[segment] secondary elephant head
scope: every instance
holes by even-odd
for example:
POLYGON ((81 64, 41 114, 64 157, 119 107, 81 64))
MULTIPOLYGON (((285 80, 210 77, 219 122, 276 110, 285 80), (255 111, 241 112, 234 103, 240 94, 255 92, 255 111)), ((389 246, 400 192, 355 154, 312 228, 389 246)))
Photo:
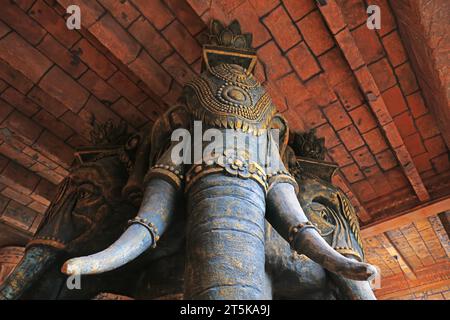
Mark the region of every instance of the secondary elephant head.
POLYGON ((110 121, 102 125, 94 124, 94 129, 91 134, 93 146, 79 149, 75 154, 75 162, 70 171, 69 175, 60 183, 57 194, 51 203, 33 239, 29 242, 24 257, 0 289, 0 298, 14 299, 21 297, 23 293, 35 283, 50 266, 60 263, 66 258, 82 254, 89 254, 105 248, 126 228, 127 221, 137 212, 136 203, 140 202, 139 195, 132 186, 139 184, 139 180, 129 179, 131 170, 135 161, 136 151, 147 153, 143 148, 149 148, 148 144, 142 143, 140 135, 127 133, 127 128, 124 122, 115 127, 110 121), (122 192, 127 184, 128 188, 126 192, 122 192))
POLYGON ((338 168, 336 164, 324 161, 325 155, 324 138, 316 139, 314 130, 303 133, 292 133, 291 142, 285 154, 285 159, 299 186, 298 199, 308 218, 318 229, 321 235, 335 250, 344 255, 362 261, 364 260, 364 254, 357 215, 347 196, 336 186, 332 184, 332 178, 338 168))
MULTIPOLYGON (((325 157, 324 138, 316 139, 314 130, 304 133, 294 133, 291 137, 291 142, 286 150, 284 157, 285 162, 294 176, 299 186, 299 192, 297 196, 307 217, 318 230, 320 234, 332 248, 344 256, 360 262, 364 262, 364 253, 356 211, 345 194, 336 186, 332 185, 332 178, 338 168, 336 164, 324 161, 325 157)), ((330 273, 330 278, 338 290, 336 295, 342 299, 361 299, 370 300, 375 299, 372 289, 367 281, 355 281, 330 273)))

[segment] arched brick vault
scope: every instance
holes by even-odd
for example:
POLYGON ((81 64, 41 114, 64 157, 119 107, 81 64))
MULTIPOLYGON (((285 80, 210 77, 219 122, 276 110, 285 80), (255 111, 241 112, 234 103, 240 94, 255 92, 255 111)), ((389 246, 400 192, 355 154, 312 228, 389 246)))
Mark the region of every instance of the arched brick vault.
MULTIPOLYGON (((3 2, 0 14, 0 173, 0 225, 14 226, 27 236, 34 232, 55 191, 55 185, 63 179, 72 161, 73 148, 88 144, 92 113, 99 121, 124 119, 134 130, 152 122, 177 99, 183 83, 200 71, 201 44, 205 41, 206 26, 211 17, 227 22, 238 18, 244 31, 252 32, 259 59, 255 74, 269 90, 273 99, 294 130, 317 129, 317 135, 326 137, 327 159, 339 164, 341 170, 335 181, 348 195, 357 209, 362 225, 370 226, 371 237, 381 221, 382 232, 393 229, 384 220, 403 213, 416 218, 426 206, 425 219, 449 208, 450 165, 444 136, 448 137, 448 111, 442 119, 440 113, 449 104, 442 96, 442 59, 434 59, 432 49, 422 64, 419 50, 410 60, 418 45, 414 34, 421 34, 434 48, 449 42, 433 40, 425 31, 426 19, 419 14, 415 21, 423 24, 412 32, 405 31, 406 17, 400 16, 400 31, 394 16, 404 8, 417 13, 406 1, 396 1, 393 11, 387 0, 327 0, 327 5, 319 6, 312 0, 65 0, 16 0, 3 2), (65 6, 79 4, 82 12, 82 30, 68 32, 64 21, 65 6), (376 31, 366 28, 367 4, 378 4, 382 11, 382 28, 376 31), (427 79, 423 74, 433 74, 427 79)), ((435 231, 436 248, 443 248, 441 236, 435 231)), ((450 19, 441 19, 446 31, 450 19)), ((432 1, 437 8, 446 1, 432 1)))

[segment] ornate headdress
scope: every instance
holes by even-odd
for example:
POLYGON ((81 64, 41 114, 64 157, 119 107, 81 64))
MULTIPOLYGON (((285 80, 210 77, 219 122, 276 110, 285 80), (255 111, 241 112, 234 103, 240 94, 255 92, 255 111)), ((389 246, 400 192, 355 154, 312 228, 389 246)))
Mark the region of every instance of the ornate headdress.
POLYGON ((235 21, 225 28, 218 20, 212 20, 210 28, 210 44, 204 45, 203 50, 203 66, 204 72, 198 77, 187 83, 184 89, 184 95, 188 111, 193 115, 195 119, 217 128, 236 129, 257 135, 262 134, 268 127, 276 112, 269 95, 252 73, 257 60, 256 51, 251 46, 252 38, 251 34, 242 34, 239 23, 235 21))
POLYGON ((246 69, 248 74, 252 73, 253 70, 257 61, 256 50, 251 47, 252 43, 252 34, 248 33, 242 34, 239 22, 235 20, 227 27, 223 26, 221 22, 217 20, 212 20, 210 25, 209 42, 210 43, 203 46, 203 54, 204 66, 211 71, 213 67, 223 63, 239 65, 246 69))
POLYGON ((130 169, 131 163, 130 158, 126 151, 134 149, 139 142, 139 137, 128 132, 128 127, 126 122, 122 121, 115 125, 110 119, 104 123, 97 123, 94 117, 92 120, 92 125, 93 129, 90 133, 91 137, 92 146, 79 147, 75 152, 75 156, 79 163, 83 164, 96 161, 106 157, 114 156, 118 156, 121 161, 125 163, 128 169, 130 169))

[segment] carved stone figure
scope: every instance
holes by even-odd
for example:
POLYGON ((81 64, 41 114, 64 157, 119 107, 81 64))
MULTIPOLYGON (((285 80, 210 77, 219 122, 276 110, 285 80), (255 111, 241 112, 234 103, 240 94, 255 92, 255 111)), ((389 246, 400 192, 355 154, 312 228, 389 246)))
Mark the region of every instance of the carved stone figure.
MULTIPOLYGON (((294 133, 284 156, 284 161, 295 178, 299 186, 298 199, 307 217, 318 230, 321 235, 336 251, 349 258, 359 261, 364 261, 364 255, 357 217, 354 209, 343 192, 331 183, 332 177, 336 171, 337 165, 324 161, 325 156, 324 139, 317 139, 313 130, 306 133, 294 133)), ((304 256, 296 255, 290 256, 287 250, 278 239, 276 235, 269 231, 266 236, 266 269, 271 274, 274 294, 277 298, 314 299, 375 299, 372 289, 367 281, 355 281, 325 270, 320 266, 304 256)))
MULTIPOLYGON (((141 200, 142 170, 147 167, 150 153, 150 145, 147 131, 131 136, 124 132, 124 127, 115 128, 109 123, 95 128, 92 139, 96 145, 77 151, 77 162, 72 169, 70 177, 83 180, 86 185, 100 185, 99 194, 85 191, 79 195, 82 199, 90 199, 89 205, 81 206, 76 205, 69 209, 61 204, 65 198, 59 195, 50 206, 47 216, 35 238, 28 246, 27 255, 0 290, 2 298, 15 299, 91 299, 101 292, 113 292, 139 299, 183 298, 184 246, 184 220, 180 217, 171 227, 171 233, 177 235, 178 241, 161 243, 156 250, 150 251, 142 258, 116 271, 83 278, 81 282, 81 290, 67 290, 65 277, 59 270, 65 258, 79 252, 81 245, 88 249, 94 243, 105 247, 114 239, 103 232, 103 228, 92 226, 90 235, 82 241, 77 240, 82 226, 71 229, 71 233, 66 233, 71 214, 85 215, 97 210, 96 201, 91 201, 109 194, 108 182, 115 181, 119 183, 110 185, 121 191, 122 197, 120 201, 134 205, 133 207, 120 205, 121 210, 135 209, 132 213, 118 211, 117 225, 107 225, 111 235, 118 234, 124 226, 126 220, 136 212, 141 200), (50 264, 45 258, 46 252, 58 248, 50 264), (40 247, 40 253, 33 260, 31 247, 40 247), (42 230, 52 230, 52 241, 48 241, 42 230), (99 165, 103 167, 101 177, 95 174, 99 165), (124 178, 116 180, 117 175, 124 178), (72 248, 70 253, 66 248, 72 248)), ((293 299, 351 299, 372 298, 370 288, 362 283, 358 287, 352 280, 329 281, 334 276, 306 257, 293 253, 286 241, 266 222, 265 227, 265 250, 266 290, 276 298, 293 299)), ((286 148, 286 162, 298 181, 303 180, 301 184, 304 191, 298 194, 299 200, 305 208, 305 213, 318 227, 323 237, 339 251, 333 238, 347 238, 349 230, 357 235, 357 229, 351 229, 350 222, 354 214, 346 214, 339 206, 335 206, 332 216, 328 217, 320 210, 325 210, 338 190, 320 177, 330 175, 336 166, 314 160, 318 155, 317 150, 324 151, 311 132, 304 135, 295 134, 292 145, 286 148), (317 210, 312 210, 314 199, 325 204, 317 210), (304 157, 295 157, 293 149, 304 157), (340 228, 335 228, 336 221, 340 221, 340 228), (316 164, 316 169, 312 170, 311 164, 316 164), (299 141, 302 136, 309 139, 299 141)), ((177 124, 164 117, 155 132, 161 132, 173 129, 177 124)), ((349 246, 355 248, 354 256, 362 257, 360 247, 354 240, 349 246)), ((63 189, 68 181, 63 181, 59 189, 63 189)), ((105 223, 102 219, 94 223, 105 223)))
MULTIPOLYGON (((155 163, 145 175, 143 200, 138 214, 118 240, 106 249, 93 255, 68 260, 61 270, 68 274, 92 274, 101 273, 121 267, 159 244, 159 239, 173 222, 180 218, 178 204, 185 204, 182 212, 186 212, 186 234, 185 297, 191 299, 252 299, 271 298, 265 271, 265 218, 296 252, 305 255, 329 271, 349 279, 366 280, 376 272, 373 266, 341 255, 326 242, 305 214, 297 197, 298 183, 285 167, 281 159, 286 147, 289 130, 285 121, 277 112, 268 94, 251 73, 256 60, 255 52, 251 47, 251 35, 241 34, 239 25, 236 21, 226 28, 216 21, 212 22, 210 38, 212 44, 204 47, 204 72, 185 86, 183 94, 177 106, 169 111, 153 130, 150 163, 155 163), (170 140, 171 131, 157 130, 164 121, 170 121, 185 129, 194 136, 194 158, 183 155, 183 162, 173 158, 179 149, 180 142, 170 140), (225 138, 221 146, 206 156, 196 154, 197 140, 196 135, 206 133, 213 128, 225 138), (203 130, 196 129, 195 121, 201 121, 203 130), (270 129, 278 129, 280 140, 270 129)), ((203 147, 208 147, 208 143, 203 142, 203 147)))
MULTIPOLYGON (((32 241, 28 244, 23 258, 0 288, 0 299, 91 299, 100 292, 114 292, 134 296, 135 285, 141 276, 142 265, 147 261, 138 261, 114 272, 93 277, 83 277, 80 290, 68 290, 66 284, 67 276, 61 273, 60 269, 64 261, 73 256, 94 253, 107 247, 118 237, 125 228, 128 220, 135 215, 142 198, 140 193, 142 181, 141 171, 148 166, 149 142, 145 134, 129 134, 125 125, 114 126, 111 121, 101 125, 95 124, 91 135, 94 146, 80 149, 76 154, 76 162, 72 168, 68 177, 59 185, 59 189, 32 241)), ((162 244, 159 256, 172 253, 167 246, 162 244)), ((158 256, 153 252, 140 260, 157 260, 158 256)), ((168 287, 176 287, 169 277, 166 278, 168 287)), ((155 297, 166 294, 163 290, 154 292, 155 297)), ((170 265, 171 261, 167 260, 165 265, 170 265)), ((152 267, 158 268, 157 262, 152 267)), ((145 268, 154 272, 153 268, 145 268)))

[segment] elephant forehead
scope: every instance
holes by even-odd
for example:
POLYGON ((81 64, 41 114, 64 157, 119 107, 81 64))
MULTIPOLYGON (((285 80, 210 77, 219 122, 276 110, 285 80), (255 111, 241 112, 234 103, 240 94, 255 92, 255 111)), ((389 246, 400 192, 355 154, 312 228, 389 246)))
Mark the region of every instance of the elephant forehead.
POLYGON ((105 172, 98 167, 94 165, 86 165, 88 166, 83 166, 76 169, 72 172, 71 177, 76 183, 78 183, 84 181, 98 181, 100 182, 105 180, 106 176, 105 172))
POLYGON ((186 85, 184 94, 188 109, 195 117, 203 120, 212 125, 217 127, 242 129, 245 131, 249 129, 253 132, 266 128, 276 111, 276 109, 264 87, 257 81, 251 73, 247 73, 245 69, 239 66, 230 64, 222 64, 204 72, 186 85))
POLYGON ((247 72, 242 66, 233 64, 221 64, 217 66, 210 69, 210 73, 214 78, 219 79, 228 83, 232 83, 239 87, 247 89, 253 89, 262 87, 258 81, 252 74, 247 72))
POLYGON ((98 185, 104 185, 106 186, 119 183, 124 180, 119 178, 120 175, 116 174, 119 172, 119 168, 115 168, 113 165, 109 166, 101 165, 97 163, 92 163, 88 164, 85 164, 78 167, 72 171, 71 176, 74 182, 78 184, 86 181, 93 182, 98 185))

